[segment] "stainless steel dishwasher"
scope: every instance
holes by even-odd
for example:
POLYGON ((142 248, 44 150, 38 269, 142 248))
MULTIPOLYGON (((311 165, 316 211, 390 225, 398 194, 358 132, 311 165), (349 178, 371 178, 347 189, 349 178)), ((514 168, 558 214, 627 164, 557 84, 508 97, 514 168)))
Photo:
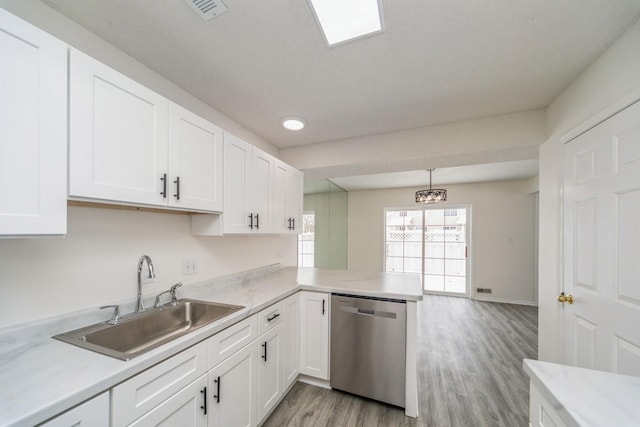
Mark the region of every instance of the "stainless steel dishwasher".
POLYGON ((406 301, 337 294, 332 294, 331 311, 330 386, 334 388, 405 408, 406 301))

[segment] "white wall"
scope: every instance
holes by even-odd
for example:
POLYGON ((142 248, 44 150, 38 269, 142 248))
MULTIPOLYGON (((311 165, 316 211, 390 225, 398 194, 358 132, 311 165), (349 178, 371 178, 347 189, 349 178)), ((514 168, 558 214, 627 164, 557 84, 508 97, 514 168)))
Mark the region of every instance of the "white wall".
MULTIPOLYGON (((534 255, 534 196, 528 192, 529 186, 528 180, 444 186, 448 191, 448 205, 472 205, 472 240, 470 250, 472 261, 472 287, 492 288, 491 296, 480 294, 481 298, 529 304, 535 304, 534 255)), ((421 188, 406 188, 382 190, 349 192, 348 207, 348 268, 353 270, 382 271, 384 254, 384 208, 414 207, 415 191, 421 188)))
POLYGON ((190 235, 190 217, 185 215, 77 207, 68 207, 68 235, 63 238, 41 238, 10 240, 0 240, 0 327, 135 297, 137 285, 137 263, 140 256, 145 253, 152 258, 157 276, 155 282, 143 285, 143 293, 152 295, 167 289, 174 283, 182 281, 185 285, 274 263, 297 265, 296 236, 254 236, 194 237, 190 235), (199 265, 198 274, 182 276, 182 260, 195 257, 199 265))
MULTIPOLYGON (((297 264, 295 236, 270 236, 195 238, 191 236, 188 216, 180 215, 71 207, 68 214, 68 235, 64 238, 13 240, 0 240, 0 327, 133 297, 136 292, 136 266, 139 256, 145 253, 153 258, 159 274, 156 282, 146 287, 144 292, 155 293, 178 281, 187 284, 278 262, 288 266, 297 264), (199 274, 182 277, 181 262, 185 257, 197 257, 200 265, 199 274)), ((28 21, 166 97, 266 151, 278 155, 277 148, 236 123, 80 26, 55 11, 39 0, 0 0, 0 6, 28 21)))
POLYGON ((539 360, 562 362, 561 307, 555 300, 562 288, 562 229, 561 225, 562 205, 562 146, 567 138, 564 134, 584 131, 632 102, 640 98, 640 22, 636 22, 606 51, 590 66, 561 94, 552 103, 547 110, 548 139, 542 146, 540 152, 540 202, 539 279, 539 360))

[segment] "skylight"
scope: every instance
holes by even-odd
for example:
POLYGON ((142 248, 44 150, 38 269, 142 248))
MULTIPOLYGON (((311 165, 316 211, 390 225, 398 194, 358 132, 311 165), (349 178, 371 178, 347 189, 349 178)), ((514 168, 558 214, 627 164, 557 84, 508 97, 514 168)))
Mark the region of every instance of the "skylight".
POLYGON ((309 0, 316 18, 322 29, 328 44, 330 46, 367 35, 383 31, 382 20, 382 10, 379 0, 309 0))

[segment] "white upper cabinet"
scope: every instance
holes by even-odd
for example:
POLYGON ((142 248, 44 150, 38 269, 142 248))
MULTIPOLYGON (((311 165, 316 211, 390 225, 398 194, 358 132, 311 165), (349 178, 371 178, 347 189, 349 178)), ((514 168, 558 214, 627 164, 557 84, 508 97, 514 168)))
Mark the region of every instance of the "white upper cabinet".
POLYGON ((249 201, 250 211, 249 215, 250 223, 250 230, 260 233, 269 233, 274 231, 273 210, 273 181, 275 160, 274 157, 253 146, 252 155, 252 162, 251 166, 252 178, 251 184, 249 188, 249 201), (253 214, 253 223, 251 216, 253 214))
POLYGON ((170 104, 169 117, 169 168, 170 174, 168 188, 172 188, 167 197, 170 206, 181 207, 197 210, 222 212, 223 206, 223 134, 221 129, 202 118, 175 104, 170 104))
POLYGON ((251 145, 226 132, 224 134, 224 202, 225 208, 223 216, 223 229, 221 233, 247 233, 249 230, 249 189, 251 177, 252 147, 251 145))
POLYGON ((3 59, 0 74, 1 89, 0 106, 0 237, 36 235, 61 235, 66 233, 67 105, 67 47, 59 40, 1 9, 0 10, 0 55, 3 59))
POLYGON ((303 173, 296 169, 277 159, 274 169, 274 201, 273 205, 274 231, 281 233, 292 233, 297 234, 301 231, 301 226, 303 194, 303 173))
POLYGON ((196 217, 192 218, 192 230, 196 235, 219 234, 274 233, 283 232, 276 225, 274 213, 274 182, 276 158, 229 133, 224 132, 224 212, 222 220, 222 230, 220 230, 216 218, 196 217))
POLYGON ((70 142, 69 195, 75 197, 149 205, 166 205, 166 200, 161 193, 166 186, 169 192, 169 182, 161 180, 168 173, 167 162, 168 124, 168 100, 116 71, 78 51, 72 49, 70 59, 70 142))
POLYGON ((78 51, 72 50, 70 64, 70 140, 69 197, 113 203, 166 207, 192 211, 221 212, 223 207, 222 182, 223 159, 222 130, 204 119, 179 106, 105 65, 78 51))

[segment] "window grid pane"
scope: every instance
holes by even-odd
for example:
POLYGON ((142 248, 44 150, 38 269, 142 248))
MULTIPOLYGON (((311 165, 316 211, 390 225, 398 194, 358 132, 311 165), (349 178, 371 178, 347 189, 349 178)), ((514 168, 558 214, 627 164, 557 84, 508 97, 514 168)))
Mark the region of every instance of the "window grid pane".
POLYGON ((302 220, 302 231, 298 236, 298 267, 314 267, 315 249, 315 213, 304 213, 302 220))
POLYGON ((456 293, 466 293, 467 244, 466 239, 466 208, 449 208, 445 209, 391 210, 385 211, 385 271, 390 272, 419 273, 423 275, 425 290, 430 291, 456 293), (421 224, 424 216, 424 226, 421 224))

